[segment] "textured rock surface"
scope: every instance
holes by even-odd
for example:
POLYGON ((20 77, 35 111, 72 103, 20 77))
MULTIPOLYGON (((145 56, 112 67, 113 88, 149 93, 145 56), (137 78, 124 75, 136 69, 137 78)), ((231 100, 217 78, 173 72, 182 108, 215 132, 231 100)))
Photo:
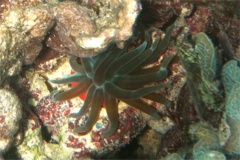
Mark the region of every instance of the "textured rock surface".
POLYGON ((3 152, 4 153, 9 149, 11 145, 14 140, 14 136, 16 133, 19 127, 19 121, 22 117, 22 105, 19 99, 16 95, 16 94, 9 90, 5 89, 0 89, 0 156, 3 152))
POLYGON ((56 18, 59 19, 55 29, 50 36, 47 43, 48 46, 61 53, 71 54, 78 56, 91 56, 95 55, 101 51, 105 50, 109 43, 113 42, 117 43, 120 48, 124 41, 128 39, 132 34, 132 29, 137 16, 141 9, 141 6, 139 2, 135 0, 112 0, 101 0, 99 1, 92 1, 88 3, 84 3, 89 7, 80 6, 75 3, 71 2, 60 3, 55 9, 56 18))
POLYGON ((141 9, 141 6, 137 0, 125 1, 116 0, 114 1, 102 1, 103 3, 97 1, 95 5, 100 4, 104 5, 100 9, 100 14, 90 8, 78 4, 74 2, 50 3, 51 2, 44 4, 38 0, 34 3, 27 1, 23 3, 19 2, 14 2, 11 7, 11 3, 7 1, 0 3, 4 6, 0 11, 1 15, 0 40, 0 85, 7 76, 18 74, 21 69, 22 64, 28 65, 32 63, 38 55, 42 49, 43 40, 47 38, 46 35, 56 22, 55 30, 52 31, 47 43, 51 47, 61 53, 72 54, 79 56, 92 56, 103 50, 105 50, 109 43, 114 42, 119 42, 119 48, 123 44, 122 42, 128 39, 132 34, 132 28, 136 18, 141 9))
POLYGON ((42 42, 46 35, 48 30, 52 27, 53 23, 53 16, 52 12, 48 6, 44 5, 42 5, 35 7, 19 8, 15 8, 11 10, 7 11, 2 14, 0 34, 0 86, 4 79, 8 76, 17 75, 21 69, 22 64, 31 64, 42 49, 42 42))

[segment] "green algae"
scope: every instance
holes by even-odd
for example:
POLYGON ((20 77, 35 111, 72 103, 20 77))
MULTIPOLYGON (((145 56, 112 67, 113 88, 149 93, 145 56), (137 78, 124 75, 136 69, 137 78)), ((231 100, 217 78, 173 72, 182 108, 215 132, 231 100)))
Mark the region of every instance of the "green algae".
POLYGON ((178 45, 178 54, 186 71, 187 75, 187 80, 189 88, 196 105, 196 109, 201 119, 203 105, 208 109, 213 110, 221 110, 223 105, 220 105, 222 99, 222 94, 219 88, 220 81, 217 77, 217 60, 216 56, 215 49, 212 42, 208 36, 204 33, 198 33, 192 40, 182 41, 182 43, 178 45))
POLYGON ((213 45, 211 41, 205 33, 200 33, 196 35, 196 37, 195 44, 196 42, 195 48, 195 52, 198 54, 199 58, 199 64, 201 68, 201 72, 202 78, 206 81, 204 81, 205 83, 209 82, 213 82, 217 71, 215 50, 213 45))
POLYGON ((223 84, 225 89, 226 103, 225 102, 226 109, 227 121, 230 127, 231 133, 231 135, 226 145, 225 146, 225 150, 230 154, 240 154, 240 127, 239 129, 240 121, 240 68, 238 65, 236 60, 232 60, 228 62, 223 66, 222 75, 223 84))

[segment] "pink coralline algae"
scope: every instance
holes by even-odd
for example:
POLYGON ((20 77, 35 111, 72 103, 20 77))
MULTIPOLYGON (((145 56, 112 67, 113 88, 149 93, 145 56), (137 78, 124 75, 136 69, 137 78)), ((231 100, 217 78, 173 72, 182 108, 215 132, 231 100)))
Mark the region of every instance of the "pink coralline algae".
MULTIPOLYGON (((64 142, 67 147, 72 149, 74 152, 73 157, 78 158, 91 156, 92 157, 100 157, 108 155, 108 154, 122 146, 124 146, 129 143, 132 138, 134 137, 142 130, 146 123, 142 116, 139 112, 132 108, 128 108, 121 110, 119 113, 119 126, 117 132, 111 136, 107 138, 102 138, 100 135, 101 131, 103 131, 105 126, 106 126, 106 117, 102 117, 100 116, 95 126, 94 126, 92 131, 86 135, 77 134, 70 131, 64 137, 64 142)), ((75 121, 71 121, 68 125, 69 129, 73 129, 73 122, 75 121)))
POLYGON ((35 109, 36 113, 40 116, 39 117, 48 128, 50 132, 55 132, 59 130, 61 126, 66 120, 66 116, 70 111, 70 107, 72 107, 72 103, 69 101, 60 102, 56 103, 51 103, 48 97, 42 97, 39 101, 35 109))
POLYGON ((218 39, 217 41, 221 44, 225 51, 227 51, 224 43, 221 43, 224 41, 224 37, 220 35, 224 32, 228 35, 229 42, 231 43, 231 53, 227 53, 229 54, 237 59, 239 59, 239 52, 240 32, 238 28, 239 28, 240 23, 238 19, 236 14, 234 14, 234 9, 238 4, 238 2, 234 1, 236 2, 225 3, 227 2, 220 2, 223 4, 219 5, 215 4, 217 3, 212 3, 206 4, 207 2, 202 4, 202 5, 197 6, 192 15, 185 18, 185 21, 191 32, 194 35, 200 32, 205 32, 210 35, 213 39, 218 39), (212 7, 213 9, 208 9, 212 7))

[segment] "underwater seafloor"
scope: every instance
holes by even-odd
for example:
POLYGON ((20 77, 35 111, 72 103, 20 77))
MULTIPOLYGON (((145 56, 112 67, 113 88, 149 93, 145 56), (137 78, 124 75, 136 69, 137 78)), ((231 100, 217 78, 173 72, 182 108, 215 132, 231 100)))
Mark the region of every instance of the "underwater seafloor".
POLYGON ((240 159, 240 28, 240 2, 235 0, 86 0, 3 0, 0 3, 0 160, 9 159, 37 160, 54 159, 150 159, 181 160, 185 159, 204 160, 211 160, 240 159))

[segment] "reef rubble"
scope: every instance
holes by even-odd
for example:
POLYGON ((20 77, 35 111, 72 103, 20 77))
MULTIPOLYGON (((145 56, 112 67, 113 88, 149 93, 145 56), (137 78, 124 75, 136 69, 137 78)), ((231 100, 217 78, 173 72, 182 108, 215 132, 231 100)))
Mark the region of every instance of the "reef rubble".
POLYGON ((0 136, 0 159, 67 159, 100 158, 191 159, 235 159, 240 157, 239 103, 239 91, 240 34, 239 27, 240 21, 237 2, 220 0, 211 2, 207 1, 184 1, 171 0, 167 1, 155 0, 148 1, 140 0, 39 0, 13 1, 5 0, 0 2, 0 136), (48 79, 58 79, 65 75, 73 73, 66 56, 93 57, 109 49, 110 44, 115 44, 120 49, 127 45, 127 49, 131 50, 143 42, 143 32, 148 31, 153 42, 156 38, 163 39, 168 27, 173 24, 175 25, 171 34, 171 40, 166 50, 150 67, 160 66, 166 57, 170 55, 176 55, 168 67, 169 73, 165 80, 156 83, 172 82, 169 86, 157 92, 163 97, 171 101, 171 105, 167 106, 154 102, 150 103, 161 115, 161 120, 156 120, 122 102, 118 104, 119 114, 119 126, 116 132, 109 137, 104 138, 99 135, 109 124, 104 106, 97 121, 90 132, 83 134, 73 132, 74 126, 83 125, 87 120, 88 114, 84 115, 81 119, 67 118, 70 113, 76 112, 84 102, 84 95, 65 101, 51 102, 49 95, 54 90, 69 90, 74 84, 65 84, 61 85, 49 83, 48 79))

